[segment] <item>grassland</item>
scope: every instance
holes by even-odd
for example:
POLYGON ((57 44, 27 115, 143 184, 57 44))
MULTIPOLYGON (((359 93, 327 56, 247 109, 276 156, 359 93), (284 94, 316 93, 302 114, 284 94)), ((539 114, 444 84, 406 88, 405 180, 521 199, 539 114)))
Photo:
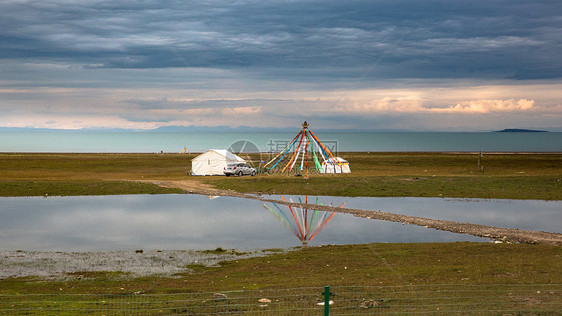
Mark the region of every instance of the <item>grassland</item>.
MULTIPOLYGON (((292 175, 259 175, 255 177, 192 177, 187 175, 194 155, 163 154, 19 154, 1 153, 0 158, 0 196, 127 194, 156 194, 181 192, 176 189, 162 188, 150 182, 189 180, 197 185, 257 193, 363 196, 432 196, 562 200, 562 154, 485 154, 482 160, 483 172, 477 171, 477 155, 468 153, 347 153, 339 154, 350 161, 353 174, 335 176, 311 174, 309 179, 292 175)), ((561 250, 560 246, 542 245, 466 243, 412 243, 408 244, 378 244, 314 247, 276 254, 265 258, 243 259, 221 263, 220 267, 186 266, 186 272, 172 277, 147 277, 131 278, 118 271, 73 273, 63 280, 48 280, 32 277, 0 279, 0 294, 77 293, 131 294, 136 293, 177 293, 302 287, 347 286, 450 284, 515 284, 562 283, 561 250)), ((260 161, 264 157, 252 156, 253 161, 260 161)), ((561 300, 559 292, 555 299, 561 300)))
MULTIPOLYGON (((163 154, 0 154, 0 196, 66 195, 178 193, 173 189, 162 189, 149 181, 187 180, 221 189, 227 189, 249 193, 332 195, 339 196, 386 196, 496 198, 562 200, 562 154, 485 154, 482 160, 483 172, 477 171, 478 155, 469 153, 340 153, 350 161, 352 173, 343 175, 327 175, 311 174, 309 178, 297 177, 293 174, 261 175, 254 177, 197 177, 187 176, 193 155, 163 154), (132 184, 131 180, 147 182, 132 184)), ((254 155, 249 158, 256 162, 268 158, 254 155)))
POLYGON ((281 313, 272 311, 271 315, 300 313, 292 309, 296 304, 308 308, 315 306, 323 287, 330 284, 339 308, 343 304, 351 304, 346 314, 383 313, 403 314, 417 312, 432 314, 441 309, 446 314, 486 314, 503 315, 507 311, 523 315, 557 315, 556 309, 562 304, 560 258, 562 250, 559 246, 514 244, 487 244, 466 243, 374 244, 314 247, 285 252, 281 251, 267 257, 232 260, 216 266, 188 265, 186 271, 171 277, 154 276, 133 278, 118 271, 89 272, 83 271, 71 273, 64 279, 47 280, 33 277, 0 279, 0 309, 9 314, 16 310, 20 314, 37 313, 48 315, 100 314, 111 310, 111 314, 147 314, 151 307, 154 314, 186 314, 187 310, 200 310, 194 314, 225 312, 248 313, 261 309, 260 316, 266 311, 256 305, 260 297, 277 298, 275 305, 286 306, 281 313), (229 297, 250 297, 243 301, 232 301, 233 307, 224 307, 228 302, 214 301, 209 293, 227 292, 229 297), (357 306, 366 298, 376 299, 381 305, 371 310, 362 310, 357 306), (467 313, 466 308, 473 308, 479 312, 467 313), (395 299, 396 295, 407 299, 395 299))
POLYGON ((182 190, 163 188, 150 183, 130 181, 135 180, 141 181, 145 179, 180 179, 186 177, 187 169, 191 157, 176 155, 135 154, 43 154, 0 154, 0 196, 84 195, 131 194, 153 194, 180 193, 182 190))
POLYGON ((121 278, 114 272, 80 272, 71 274, 68 279, 45 282, 41 279, 21 278, 0 280, 0 294, 51 293, 80 293, 131 294, 135 292, 154 293, 199 292, 273 288, 290 288, 307 286, 320 287, 325 285, 344 286, 451 284, 513 284, 548 283, 559 284, 562 280, 562 270, 560 266, 561 248, 557 246, 512 244, 450 243, 410 243, 406 244, 377 244, 313 247, 271 255, 265 258, 252 258, 223 262, 217 267, 189 266, 193 271, 179 274, 174 278, 161 277, 121 278), (88 276, 78 280, 77 275, 88 276))
POLYGON ((341 155, 349 160, 352 170, 352 174, 336 175, 312 175, 307 179, 287 174, 238 179, 228 178, 220 178, 206 179, 206 182, 219 188, 245 192, 273 194, 308 194, 342 196, 379 196, 384 197, 393 196, 491 198, 560 200, 562 196, 562 154, 487 154, 482 158, 483 172, 477 171, 478 154, 421 153, 345 153, 341 155))

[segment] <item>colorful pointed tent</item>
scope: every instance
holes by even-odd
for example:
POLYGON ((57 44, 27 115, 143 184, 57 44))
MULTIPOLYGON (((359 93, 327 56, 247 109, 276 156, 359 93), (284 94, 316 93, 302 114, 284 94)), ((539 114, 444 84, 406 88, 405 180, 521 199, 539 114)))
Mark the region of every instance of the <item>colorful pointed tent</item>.
MULTIPOLYGON (((309 210, 306 208, 287 206, 289 212, 279 207, 276 203, 272 203, 274 207, 271 207, 264 203, 263 206, 267 209, 281 222, 301 241, 304 247, 310 241, 328 224, 335 214, 335 212, 323 212, 312 210, 309 214, 309 210)), ((308 196, 306 196, 306 202, 308 205, 308 196)), ((300 197, 299 198, 299 203, 303 203, 300 197)), ((318 206, 318 196, 316 199, 316 203, 318 206)), ((344 207, 345 203, 339 207, 344 207)), ((284 197, 281 198, 286 202, 284 197)))
POLYGON ((327 147, 323 145, 320 141, 308 127, 308 123, 306 121, 302 124, 303 128, 288 144, 282 151, 267 163, 263 166, 269 171, 274 170, 280 170, 282 174, 286 170, 289 172, 293 170, 297 164, 300 156, 300 165, 297 166, 296 171, 299 172, 306 168, 306 174, 308 177, 308 163, 310 152, 312 155, 312 160, 314 163, 314 168, 319 172, 323 171, 322 163, 333 165, 341 165, 340 161, 333 155, 327 147), (319 155, 323 162, 319 162, 319 155), (292 154, 289 153, 293 150, 292 154))

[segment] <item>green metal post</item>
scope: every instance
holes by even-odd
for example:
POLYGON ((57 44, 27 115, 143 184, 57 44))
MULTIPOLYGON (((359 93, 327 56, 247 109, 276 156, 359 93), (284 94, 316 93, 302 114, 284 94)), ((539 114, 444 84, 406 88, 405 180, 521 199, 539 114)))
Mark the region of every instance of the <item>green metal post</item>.
POLYGON ((325 300, 324 303, 324 316, 329 316, 329 310, 330 294, 331 296, 330 290, 330 286, 325 286, 323 295, 325 300))

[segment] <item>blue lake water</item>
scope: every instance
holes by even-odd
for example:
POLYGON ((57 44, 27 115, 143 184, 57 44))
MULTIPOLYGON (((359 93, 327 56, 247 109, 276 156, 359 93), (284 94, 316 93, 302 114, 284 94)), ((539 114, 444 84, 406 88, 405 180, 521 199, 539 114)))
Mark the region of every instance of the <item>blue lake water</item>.
MULTIPOLYGON (((40 131, 30 132, 0 131, 0 152, 116 152, 120 153, 135 152, 142 153, 161 152, 179 152, 185 147, 191 152, 202 152, 213 148, 225 149, 235 142, 241 140, 248 140, 254 143, 261 152, 279 151, 298 133, 296 129, 294 133, 284 132, 241 133, 237 132, 185 132, 181 133, 167 132, 119 132, 65 131, 40 131)), ((497 133, 491 132, 469 133, 412 132, 317 132, 316 134, 325 145, 335 152, 356 151, 372 151, 376 152, 393 151, 470 151, 515 152, 562 152, 562 132, 540 133, 497 133)))
MULTIPOLYGON (((302 245, 293 232, 259 202, 254 200, 226 197, 212 199, 198 195, 124 195, 120 196, 105 196, 0 198, 0 250, 80 251, 96 251, 146 249, 213 249, 218 247, 244 249, 290 247, 302 245)), ((320 197, 318 203, 340 205, 345 202, 347 207, 386 211, 433 218, 459 220, 499 226, 560 232, 562 202, 539 201, 457 200, 416 198, 360 198, 320 197)), ((337 244, 356 244, 378 242, 425 242, 490 241, 482 238, 391 222, 358 218, 348 214, 337 213, 308 245, 337 244)), ((289 212, 287 207, 280 205, 284 212, 289 212)), ((316 197, 310 197, 310 201, 314 203, 316 197)))

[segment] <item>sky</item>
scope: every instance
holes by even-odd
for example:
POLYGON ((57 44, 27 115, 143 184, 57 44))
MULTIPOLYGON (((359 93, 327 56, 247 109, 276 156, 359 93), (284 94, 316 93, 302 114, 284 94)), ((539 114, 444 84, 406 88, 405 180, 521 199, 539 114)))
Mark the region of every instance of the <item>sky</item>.
POLYGON ((297 128, 306 119, 312 129, 440 131, 483 131, 516 128, 562 131, 562 1, 552 1, 435 1, 431 0, 353 1, 330 0, 314 1, 134 1, 0 0, 0 127, 18 127, 64 129, 126 129, 145 130, 173 126, 218 128, 297 128))

